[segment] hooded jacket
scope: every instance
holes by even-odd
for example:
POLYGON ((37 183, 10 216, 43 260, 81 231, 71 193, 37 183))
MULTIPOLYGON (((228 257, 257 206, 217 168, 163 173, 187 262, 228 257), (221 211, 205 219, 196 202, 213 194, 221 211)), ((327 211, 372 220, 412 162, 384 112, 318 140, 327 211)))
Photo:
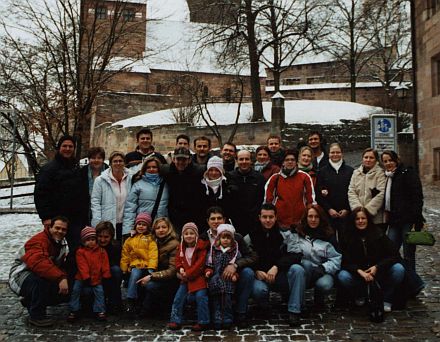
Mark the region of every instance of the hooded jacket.
POLYGON ((313 184, 311 177, 305 172, 298 170, 293 175, 287 176, 282 172, 273 175, 266 184, 265 189, 265 197, 264 202, 274 204, 277 209, 277 218, 278 222, 281 227, 291 227, 299 222, 307 205, 315 202, 315 196, 313 184))
POLYGON ((107 253, 104 248, 97 246, 93 249, 82 246, 77 249, 75 256, 78 270, 75 276, 75 280, 90 280, 90 285, 95 286, 101 284, 103 278, 111 278, 110 268, 109 261, 107 253))
MULTIPOLYGON (((188 293, 192 293, 197 291, 203 289, 207 288, 207 282, 204 273, 207 250, 209 243, 198 238, 195 248, 191 261, 191 265, 190 267, 185 257, 185 253, 186 247, 182 242, 177 249, 176 260, 176 270, 178 273, 181 268, 185 269, 187 279, 188 293)), ((183 283, 186 281, 182 280, 181 282, 183 283)))
POLYGON ((123 246, 120 265, 122 272, 126 272, 131 271, 132 268, 145 269, 151 269, 156 270, 158 266, 158 250, 156 242, 153 239, 151 234, 137 234, 134 236, 128 238, 125 242, 123 246))
POLYGON ((363 167, 362 165, 354 171, 350 181, 348 192, 348 197, 351 210, 352 210, 358 207, 365 207, 372 216, 375 224, 383 223, 383 215, 384 195, 386 180, 386 178, 383 170, 377 162, 376 165, 366 173, 363 172, 363 167))
POLYGON ((63 269, 68 252, 67 242, 64 238, 61 242, 56 242, 51 236, 47 227, 43 231, 35 235, 25 243, 25 244, 18 252, 9 273, 9 284, 11 288, 16 294, 20 294, 21 287, 24 281, 30 273, 34 273, 40 277, 49 281, 58 283, 62 280, 67 278, 67 273, 63 269))
MULTIPOLYGON (((95 179, 91 200, 92 222, 92 226, 95 227, 100 221, 110 221, 116 227, 117 206, 116 203, 116 196, 112 188, 110 176, 111 167, 103 172, 100 176, 95 179)), ((126 176, 125 184, 128 195, 131 188, 131 180, 132 176, 126 168, 124 172, 126 176)))
POLYGON ((175 259, 177 250, 179 243, 177 239, 170 235, 169 235, 162 239, 156 239, 159 255, 159 259, 157 271, 151 274, 152 280, 157 281, 163 281, 167 280, 174 279, 176 275, 175 259))

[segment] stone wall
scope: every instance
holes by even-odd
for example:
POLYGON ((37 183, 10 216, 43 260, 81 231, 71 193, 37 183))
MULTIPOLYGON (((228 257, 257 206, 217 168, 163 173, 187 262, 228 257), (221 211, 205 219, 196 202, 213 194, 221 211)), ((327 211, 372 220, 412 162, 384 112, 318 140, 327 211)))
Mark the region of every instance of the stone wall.
POLYGON ((440 9, 437 4, 437 11, 427 8, 428 1, 414 1, 416 22, 415 22, 417 66, 416 82, 418 110, 419 162, 420 174, 425 181, 435 181, 440 179, 440 38, 440 9))

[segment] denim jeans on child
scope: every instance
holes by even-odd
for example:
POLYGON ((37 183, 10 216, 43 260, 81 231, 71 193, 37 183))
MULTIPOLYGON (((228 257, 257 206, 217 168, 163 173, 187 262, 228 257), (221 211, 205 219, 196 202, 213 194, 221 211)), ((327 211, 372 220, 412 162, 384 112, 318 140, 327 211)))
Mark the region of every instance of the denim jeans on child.
POLYGON ((210 297, 212 301, 214 318, 213 316, 214 325, 228 324, 232 324, 233 322, 232 298, 232 294, 220 294, 210 297))
POLYGON ((91 289, 94 297, 93 308, 93 312, 98 313, 105 312, 105 299, 103 287, 102 285, 88 286, 84 286, 83 281, 79 280, 75 280, 73 287, 69 304, 70 310, 73 312, 79 311, 81 308, 81 303, 80 301, 81 293, 87 288, 91 289))
POLYGON ((127 290, 127 298, 130 299, 137 299, 138 297, 138 286, 137 281, 148 274, 148 270, 146 269, 140 269, 135 268, 131 269, 127 290))
POLYGON ((183 319, 183 312, 186 302, 195 300, 197 308, 197 319, 199 324, 209 324, 210 320, 209 315, 208 298, 207 289, 202 289, 197 291, 193 293, 188 293, 187 283, 182 283, 179 287, 174 298, 172 307, 171 312, 170 322, 181 324, 183 319))
MULTIPOLYGON (((384 295, 384 302, 393 303, 393 296, 394 292, 397 287, 403 280, 405 272, 403 265, 399 263, 396 263, 388 269, 381 273, 383 274, 378 274, 377 279, 382 288, 384 295)), ((352 299, 356 299, 358 297, 365 296, 366 282, 357 274, 353 274, 345 270, 341 270, 338 274, 338 281, 341 287, 349 291, 352 299)))

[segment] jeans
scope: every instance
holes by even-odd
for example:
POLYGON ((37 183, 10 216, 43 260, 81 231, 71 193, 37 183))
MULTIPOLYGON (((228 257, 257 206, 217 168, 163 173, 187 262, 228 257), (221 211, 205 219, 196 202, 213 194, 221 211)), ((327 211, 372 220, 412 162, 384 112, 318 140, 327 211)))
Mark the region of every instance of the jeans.
POLYGON ((81 308, 80 298, 82 293, 84 289, 88 288, 92 290, 94 298, 93 307, 93 312, 98 313, 105 312, 105 299, 103 287, 102 285, 88 286, 84 286, 83 281, 79 280, 75 280, 73 287, 69 304, 70 310, 73 312, 79 311, 81 308))
POLYGON ((148 274, 148 270, 146 269, 142 269, 132 268, 130 274, 127 290, 127 299, 137 299, 138 297, 138 285, 136 282, 140 279, 148 274))
POLYGON ((399 250, 403 243, 403 254, 404 258, 409 266, 415 271, 415 261, 416 245, 409 245, 405 243, 405 234, 411 230, 412 224, 408 223, 404 223, 400 225, 390 225, 388 231, 387 235, 395 244, 399 250))
POLYGON ((120 307, 122 304, 121 294, 122 272, 118 265, 114 265, 110 267, 111 278, 107 279, 103 279, 103 286, 106 300, 109 307, 120 307))
POLYGON ((187 283, 182 283, 179 287, 174 298, 173 305, 172 305, 170 321, 181 325, 183 318, 183 311, 187 300, 192 302, 195 298, 197 309, 198 324, 209 324, 210 321, 209 316, 208 298, 207 289, 202 289, 197 291, 193 293, 188 293, 187 283))
POLYGON ((211 297, 212 301, 214 317, 214 324, 233 324, 232 299, 232 294, 224 294, 216 295, 211 297))
POLYGON ((306 276, 306 288, 310 288, 314 287, 314 294, 315 302, 322 302, 326 294, 328 294, 334 285, 334 280, 331 274, 325 274, 317 279, 313 279, 313 263, 307 260, 302 260, 301 264, 305 270, 306 276))
POLYGON ((257 303, 261 306, 265 307, 269 306, 269 299, 270 291, 285 293, 288 289, 287 278, 287 274, 284 272, 279 272, 275 278, 275 282, 273 284, 269 284, 264 281, 256 279, 254 280, 252 288, 252 296, 257 303))
POLYGON ((52 305, 60 303, 66 297, 58 295, 59 288, 58 283, 40 277, 34 273, 30 273, 26 278, 21 286, 20 295, 24 297, 24 301, 28 310, 29 314, 32 319, 43 319, 46 315, 46 306, 52 305))
POLYGON ((253 287, 253 284, 255 280, 255 274, 253 270, 248 267, 244 267, 240 272, 239 277, 236 288, 236 312, 240 314, 244 314, 247 312, 248 300, 251 295, 253 287))
MULTIPOLYGON (((396 263, 388 269, 380 274, 377 274, 376 278, 382 288, 384 296, 384 302, 393 303, 393 295, 395 290, 400 284, 403 280, 405 274, 405 270, 402 264, 396 263)), ((347 290, 353 299, 360 296, 364 296, 366 285, 365 280, 357 274, 353 274, 345 270, 341 270, 338 274, 338 281, 340 285, 343 289, 347 290)))

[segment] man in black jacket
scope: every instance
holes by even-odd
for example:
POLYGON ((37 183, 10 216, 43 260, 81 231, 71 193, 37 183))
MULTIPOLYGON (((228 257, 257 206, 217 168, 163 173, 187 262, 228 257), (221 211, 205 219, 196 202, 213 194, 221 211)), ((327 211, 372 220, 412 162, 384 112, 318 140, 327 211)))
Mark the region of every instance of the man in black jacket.
POLYGON ((135 151, 130 152, 126 154, 125 159, 125 163, 127 168, 131 168, 138 165, 138 169, 140 169, 141 165, 146 158, 151 157, 157 157, 162 164, 166 164, 166 161, 162 154, 155 152, 154 146, 152 145, 153 141, 153 134, 151 130, 147 128, 143 128, 136 133, 137 145, 135 151))
POLYGON ((258 216, 260 208, 264 198, 264 192, 265 180, 263 175, 252 168, 251 155, 249 151, 245 150, 241 150, 237 155, 237 161, 238 167, 233 171, 228 174, 229 179, 236 189, 236 193, 231 196, 234 202, 231 206, 231 220, 238 233, 244 236, 250 232, 258 223, 258 216))
POLYGON ((89 212, 89 198, 87 181, 82 176, 75 155, 76 140, 71 136, 66 135, 60 138, 57 147, 57 152, 54 159, 43 166, 36 178, 36 182, 34 194, 34 198, 37 211, 45 228, 50 228, 51 218, 60 215, 65 216, 70 222, 66 238, 70 249, 72 250, 80 244, 80 231, 87 225, 89 212))
MULTIPOLYGON (((240 251, 241 257, 233 264, 228 265, 223 272, 223 278, 230 280, 234 274, 239 273, 239 278, 236 290, 236 305, 235 310, 236 312, 235 319, 239 327, 246 327, 246 317, 248 300, 251 294, 253 282, 255 277, 254 271, 252 269, 258 258, 257 254, 247 246, 242 235, 235 233, 234 238, 238 245, 238 250, 240 251)), ((214 206, 209 208, 207 211, 207 221, 209 229, 207 231, 200 235, 200 239, 207 241, 209 240, 211 245, 213 244, 217 235, 217 229, 220 224, 224 224, 226 221, 222 208, 214 206)))
POLYGON ((191 222, 195 222, 198 227, 204 226, 204 217, 201 192, 201 181, 205 168, 192 164, 190 152, 187 148, 178 148, 174 150, 173 161, 170 165, 164 165, 161 169, 162 176, 168 185, 169 191, 168 211, 170 219, 179 233, 185 223, 191 222))

